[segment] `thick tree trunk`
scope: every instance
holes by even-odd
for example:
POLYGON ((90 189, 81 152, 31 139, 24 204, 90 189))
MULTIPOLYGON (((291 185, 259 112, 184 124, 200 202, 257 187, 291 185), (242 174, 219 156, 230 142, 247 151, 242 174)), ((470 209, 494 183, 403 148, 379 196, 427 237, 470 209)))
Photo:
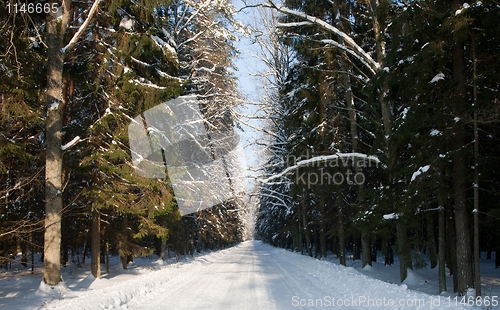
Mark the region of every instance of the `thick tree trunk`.
POLYGON ((397 234, 398 248, 398 252, 400 260, 400 281, 403 282, 406 278, 408 269, 412 269, 412 261, 410 247, 408 242, 407 231, 406 223, 402 223, 400 219, 398 219, 396 224, 397 234))
POLYGON ((464 133, 462 127, 456 134, 457 136, 455 142, 454 171, 454 183, 455 205, 455 221, 456 241, 457 269, 458 291, 459 295, 466 295, 467 289, 473 287, 471 252, 470 231, 469 212, 466 204, 467 200, 466 193, 466 185, 465 181, 466 177, 466 167, 465 160, 460 150, 465 144, 464 133))
POLYGON ((362 267, 364 267, 367 265, 372 265, 371 256, 370 236, 367 232, 362 231, 361 234, 362 262, 362 267))
MULTIPOLYGON (((50 285, 56 285, 62 280, 60 266, 61 228, 62 202, 62 138, 61 134, 62 124, 60 105, 62 98, 62 94, 63 54, 62 49, 64 36, 69 15, 70 0, 64 0, 62 10, 63 14, 62 19, 58 19, 55 13, 47 14, 47 22, 46 26, 47 34, 46 42, 48 49, 47 53, 48 57, 47 76, 47 105, 46 128, 45 134, 46 144, 45 185, 45 223, 44 246, 44 261, 43 276, 44 282, 50 285)), ((50 5, 59 1, 49 1, 50 5)))
MULTIPOLYGON (((456 247, 457 262, 458 295, 465 295, 468 288, 474 288, 472 268, 472 253, 471 248, 469 211, 467 205, 467 166, 464 149, 466 145, 466 126, 460 121, 455 124, 453 140, 453 187, 455 206, 455 221, 457 248, 456 247)), ((466 102, 466 67, 464 51, 464 43, 457 37, 454 42, 453 53, 453 73, 454 79, 457 84, 454 96, 454 107, 455 117, 460 117, 465 108, 466 102)), ((462 4, 460 0, 454 0, 453 10, 458 9, 462 4)))
POLYGON ((101 258, 100 251, 100 237, 101 233, 100 222, 100 212, 94 208, 91 213, 92 215, 92 222, 91 245, 91 269, 92 275, 96 278, 100 278, 101 274, 100 262, 101 258))
POLYGON ((466 193, 467 187, 465 182, 466 176, 466 171, 467 167, 461 149, 465 145, 464 132, 460 129, 455 140, 454 173, 455 216, 456 247, 457 263, 458 294, 461 296, 466 294, 468 288, 473 288, 472 263, 472 253, 471 248, 469 212, 467 206, 467 200, 466 193))

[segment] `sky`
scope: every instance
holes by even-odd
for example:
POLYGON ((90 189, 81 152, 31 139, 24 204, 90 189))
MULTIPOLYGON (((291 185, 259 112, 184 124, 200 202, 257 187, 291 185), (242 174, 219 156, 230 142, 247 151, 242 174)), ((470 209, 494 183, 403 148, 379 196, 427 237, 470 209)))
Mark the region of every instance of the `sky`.
MULTIPOLYGON (((251 42, 250 38, 240 36, 240 40, 235 44, 240 53, 235 63, 238 70, 235 73, 238 80, 238 87, 248 101, 258 102, 261 101, 262 89, 261 81, 257 77, 253 76, 258 72, 264 70, 264 66, 255 56, 256 46, 251 42)), ((257 147, 254 143, 256 139, 262 139, 262 134, 253 129, 240 123, 243 130, 236 130, 240 136, 244 151, 245 160, 248 168, 253 171, 260 166, 260 155, 262 150, 257 147)), ((252 19, 257 10, 249 8, 238 13, 237 18, 246 25, 252 24, 252 19)), ((247 104, 239 109, 239 112, 246 115, 251 115, 256 109, 255 105, 247 104)), ((247 181, 247 186, 248 191, 252 191, 255 174, 249 170, 250 177, 247 181)), ((262 125, 258 120, 243 119, 243 122, 247 122, 256 127, 261 127, 262 125)), ((240 0, 232 2, 237 9, 241 9, 245 4, 240 0)))

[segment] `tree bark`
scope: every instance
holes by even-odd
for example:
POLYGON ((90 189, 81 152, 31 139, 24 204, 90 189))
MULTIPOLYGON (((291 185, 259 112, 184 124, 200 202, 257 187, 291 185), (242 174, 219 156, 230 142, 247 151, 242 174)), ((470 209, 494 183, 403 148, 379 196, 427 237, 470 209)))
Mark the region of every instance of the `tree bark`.
POLYGON ((407 230, 406 224, 401 222, 401 219, 398 219, 396 224, 397 234, 398 248, 398 252, 400 260, 400 281, 403 282, 406 278, 408 269, 412 269, 412 261, 410 248, 408 243, 407 230))
POLYGON ((479 217, 479 140, 478 127, 477 102, 477 92, 476 77, 477 66, 475 49, 474 45, 473 58, 473 95, 475 111, 474 112, 474 185, 473 183, 474 191, 474 212, 473 216, 474 224, 474 270, 476 294, 476 298, 482 296, 481 288, 480 265, 480 252, 479 217))
MULTIPOLYGON (((167 238, 165 237, 161 237, 160 240, 161 243, 160 248, 160 256, 163 261, 166 261, 166 256, 167 242, 167 238)), ((198 240, 197 245, 197 252, 200 253, 200 247, 199 249, 200 240, 198 240)))
MULTIPOLYGON (((57 13, 52 13, 47 14, 47 36, 46 43, 48 48, 47 87, 47 105, 46 128, 45 134, 46 144, 45 185, 45 223, 44 246, 44 258, 43 279, 46 284, 54 286, 58 284, 62 280, 60 266, 61 228, 62 202, 62 153, 61 149, 62 141, 61 131, 62 127, 61 106, 63 82, 62 80, 64 55, 62 51, 64 36, 70 11, 70 6, 71 0, 63 0, 62 20, 57 18, 57 13)), ((59 1, 50 1, 49 4, 56 3, 59 1)))
POLYGON ((438 264, 437 257, 435 241, 434 227, 434 214, 427 212, 426 215, 427 240, 427 248, 429 252, 429 256, 431 265, 431 269, 434 269, 437 265, 438 264))
POLYGON ((446 292, 447 288, 446 281, 446 272, 445 267, 446 269, 445 260, 446 262, 445 253, 446 250, 445 243, 446 245, 445 216, 444 206, 445 200, 443 191, 439 190, 438 193, 438 203, 439 207, 438 216, 438 227, 439 231, 438 242, 438 266, 439 288, 439 292, 446 292))
MULTIPOLYGON (((345 241, 345 229, 344 224, 345 226, 344 216, 342 212, 342 207, 339 206, 338 219, 338 226, 339 232, 338 230, 339 238, 339 252, 340 264, 344 266, 346 266, 346 257, 345 250, 346 246, 345 241)), ((337 199, 338 202, 341 199, 337 199)))
POLYGON ((457 241, 456 243, 455 224, 455 218, 453 210, 453 206, 451 204, 451 200, 445 202, 445 213, 446 227, 446 231, 451 233, 446 234, 447 240, 446 238, 447 248, 447 262, 450 273, 453 277, 454 292, 457 292, 458 288, 457 272, 457 260, 456 249, 457 241))
POLYGON ((101 258, 100 251, 100 237, 101 233, 100 222, 100 212, 94 208, 91 213, 92 213, 92 217, 91 250, 91 269, 92 275, 96 278, 100 278, 101 274, 100 262, 101 258))
POLYGON ((128 222, 127 215, 124 215, 123 217, 121 231, 119 235, 118 243, 120 260, 122 264, 122 267, 125 271, 127 268, 129 255, 128 242, 128 232, 127 228, 128 226, 128 222))
POLYGON ((302 191, 302 217, 303 229, 305 237, 307 253, 311 257, 313 256, 312 251, 311 244, 309 227, 307 221, 307 212, 305 203, 305 199, 304 195, 306 195, 306 191, 302 191))
POLYGON ((367 265, 372 265, 371 256, 370 236, 369 233, 362 231, 361 234, 362 262, 362 267, 364 267, 367 265))
MULTIPOLYGON (((466 145, 466 128, 463 122, 459 121, 454 125, 453 147, 453 187, 455 206, 455 221, 457 248, 456 247, 457 261, 458 294, 462 296, 466 294, 468 288, 474 288, 472 269, 472 253, 471 248, 469 211, 467 205, 467 186, 466 182, 467 176, 467 165, 465 155, 463 150, 466 145)), ((466 67, 464 51, 464 42, 459 38, 455 38, 453 49, 453 74, 456 84, 454 98, 454 111, 455 117, 460 117, 465 108, 466 102, 466 67)), ((461 7, 461 0, 454 0, 454 10, 461 7)))

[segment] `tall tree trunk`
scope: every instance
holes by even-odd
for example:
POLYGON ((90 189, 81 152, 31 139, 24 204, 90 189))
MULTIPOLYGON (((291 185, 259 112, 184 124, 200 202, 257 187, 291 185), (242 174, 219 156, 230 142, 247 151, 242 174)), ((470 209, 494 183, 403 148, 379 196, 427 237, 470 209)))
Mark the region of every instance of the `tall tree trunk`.
POLYGON ((469 214, 466 202, 467 202, 466 191, 467 189, 465 181, 466 177, 466 167, 464 156, 461 149, 465 144, 464 131, 460 128, 456 134, 455 141, 454 172, 454 176, 455 214, 456 247, 457 263, 457 269, 456 271, 458 283, 458 293, 460 296, 465 295, 467 289, 473 287, 472 264, 472 256, 470 234, 470 227, 469 214))
POLYGON ((481 288, 480 265, 480 246, 479 223, 479 141, 478 126, 477 103, 477 91, 476 78, 477 64, 476 59, 475 46, 473 46, 473 95, 475 111, 474 112, 474 186, 474 209, 473 213, 474 227, 474 270, 476 294, 476 298, 482 295, 481 288))
POLYGON ((446 247, 447 251, 447 262, 450 273, 453 277, 454 292, 457 292, 458 288, 457 271, 457 262, 456 247, 457 241, 456 243, 455 224, 455 217, 452 204, 451 206, 451 200, 445 200, 445 208, 446 230, 447 232, 451 232, 446 235, 446 239, 447 245, 446 247))
POLYGON ((383 236, 382 239, 382 252, 384 256, 384 265, 392 265, 394 262, 393 250, 390 243, 390 237, 388 236, 383 236))
POLYGON ((33 241, 33 232, 30 232, 29 235, 29 244, 30 248, 31 264, 31 274, 34 274, 35 264, 34 265, 35 247, 33 241))
POLYGON ((438 262, 439 292, 446 292, 447 288, 446 281, 446 271, 445 269, 446 267, 445 263, 446 259, 445 257, 446 251, 445 245, 446 241, 445 233, 446 235, 445 224, 445 214, 444 207, 445 199, 443 191, 439 190, 438 193, 438 203, 439 207, 438 216, 438 227, 439 231, 438 242, 438 262))
MULTIPOLYGON (((61 109, 62 92, 63 84, 62 80, 63 74, 63 41, 69 16, 71 0, 63 0, 62 19, 57 19, 57 13, 47 13, 46 26, 47 35, 46 42, 48 49, 47 53, 48 57, 47 78, 47 105, 46 128, 45 136, 46 142, 45 187, 45 223, 44 246, 44 261, 43 276, 44 282, 51 286, 56 285, 62 280, 60 266, 61 228, 62 198, 62 153, 61 149, 62 141, 61 131, 62 127, 61 109)), ((52 7, 52 2, 58 4, 58 1, 49 1, 50 7, 52 7)))
MULTIPOLYGON (((461 296, 466 294, 468 288, 473 288, 472 259, 469 212, 467 205, 467 185, 466 181, 467 177, 467 166, 464 149, 466 145, 466 128, 463 122, 459 121, 454 125, 453 150, 453 187, 455 206, 455 221, 457 248, 456 247, 457 261, 458 294, 461 296)), ((455 117, 460 117, 465 108, 466 102, 466 68, 464 50, 464 42, 459 38, 455 38, 453 49, 453 74, 456 84, 454 98, 454 107, 455 117)), ((460 0, 454 0, 454 5, 453 10, 460 8, 462 4, 460 0)))
MULTIPOLYGON (((166 257, 167 241, 167 237, 161 237, 160 240, 161 245, 160 246, 160 256, 163 261, 166 261, 166 257)), ((198 240, 197 245, 197 252, 200 253, 200 244, 201 244, 200 240, 198 240)))
POLYGON ((410 247, 408 241, 406 224, 401 222, 401 219, 398 219, 396 225, 397 232, 398 252, 400 260, 400 281, 403 282, 406 278, 408 269, 412 269, 412 261, 410 247))
POLYGON ((106 274, 109 275, 110 273, 110 265, 109 244, 108 238, 106 238, 105 249, 105 262, 106 274))
POLYGON ((298 240, 299 244, 298 253, 299 251, 302 255, 303 253, 303 248, 304 250, 303 241, 303 233, 302 229, 301 218, 300 216, 301 212, 299 208, 297 215, 297 221, 296 221, 298 229, 298 240))
POLYGON ((368 232, 362 231, 361 234, 361 239, 362 263, 362 267, 364 267, 367 265, 372 265, 371 256, 370 236, 368 232))
MULTIPOLYGON (((344 266, 346 266, 346 255, 345 250, 346 246, 345 241, 345 224, 344 217, 341 206, 339 206, 338 219, 338 224, 339 252, 340 264, 344 266)), ((342 201, 339 199, 337 199, 337 201, 342 201)))
POLYGON ((352 234, 353 242, 353 260, 360 260, 361 258, 361 238, 359 230, 355 229, 354 230, 352 234))
POLYGON ((100 237, 101 233, 100 222, 100 212, 94 208, 91 213, 92 215, 92 222, 91 245, 91 269, 92 275, 96 278, 100 278, 101 274, 100 261, 101 256, 100 253, 100 237))
POLYGON ((326 231, 325 233, 326 228, 326 224, 324 219, 320 219, 320 230, 319 234, 320 242, 320 257, 326 257, 326 231))
POLYGON ((427 212, 426 215, 427 240, 427 247, 429 252, 429 256, 431 265, 431 269, 435 268, 438 264, 437 259, 436 247, 435 243, 434 224, 434 214, 427 212))
POLYGON ((309 227, 307 221, 307 212, 305 203, 305 199, 306 191, 304 190, 302 194, 301 206, 302 208, 302 217, 303 229, 306 243, 306 247, 308 255, 311 257, 313 256, 312 251, 310 235, 309 227))
POLYGON ((125 271, 127 268, 129 255, 128 242, 128 222, 127 215, 123 215, 122 225, 120 235, 119 233, 118 243, 120 260, 122 264, 122 267, 125 271))

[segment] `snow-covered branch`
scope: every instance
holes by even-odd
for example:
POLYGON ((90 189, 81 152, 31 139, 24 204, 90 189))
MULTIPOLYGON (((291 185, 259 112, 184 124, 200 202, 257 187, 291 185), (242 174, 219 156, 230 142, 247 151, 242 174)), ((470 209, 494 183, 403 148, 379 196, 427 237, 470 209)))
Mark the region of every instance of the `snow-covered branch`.
POLYGON ((100 0, 95 0, 95 1, 92 6, 86 19, 79 28, 78 30, 67 45, 62 49, 63 54, 64 53, 69 49, 76 43, 88 26, 94 14, 97 10, 100 0))
POLYGON ((273 180, 280 178, 293 172, 297 170, 302 167, 314 165, 315 163, 324 162, 335 159, 344 158, 355 158, 367 160, 375 163, 380 164, 384 167, 384 166, 377 157, 360 153, 336 153, 338 154, 327 155, 314 157, 309 159, 299 161, 294 165, 287 168, 281 172, 266 179, 259 181, 262 183, 268 183, 273 180))
POLYGON ((66 144, 61 146, 61 150, 63 151, 67 150, 75 145, 81 140, 80 137, 81 136, 76 136, 76 137, 66 144))
MULTIPOLYGON (((340 39, 344 41, 351 51, 350 54, 354 56, 362 62, 370 71, 375 72, 380 71, 380 64, 377 62, 367 53, 348 35, 334 26, 318 18, 299 11, 293 10, 283 6, 275 4, 272 0, 268 0, 268 2, 261 4, 265 7, 273 8, 282 13, 300 18, 310 23, 318 26, 325 30, 334 34, 340 39)), ((304 24, 295 22, 288 25, 283 23, 278 24, 281 27, 285 27, 302 25, 304 24)), ((342 46, 340 43, 336 42, 338 44, 337 47, 342 46)), ((333 44, 331 41, 329 44, 333 44)))

